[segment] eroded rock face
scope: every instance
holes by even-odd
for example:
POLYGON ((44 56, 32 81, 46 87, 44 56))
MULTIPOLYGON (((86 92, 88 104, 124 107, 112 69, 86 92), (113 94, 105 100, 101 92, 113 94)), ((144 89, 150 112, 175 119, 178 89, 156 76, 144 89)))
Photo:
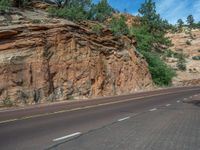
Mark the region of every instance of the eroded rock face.
POLYGON ((109 31, 104 30, 101 36, 100 36, 86 29, 74 24, 59 24, 55 25, 51 24, 45 25, 21 25, 1 28, 0 51, 0 100, 1 104, 10 104, 19 105, 39 103, 50 101, 56 101, 65 100, 73 98, 86 98, 91 97, 115 95, 131 93, 146 88, 152 88, 152 83, 151 76, 147 68, 146 62, 135 52, 134 41, 127 38, 126 37, 118 38, 113 37, 109 31), (10 34, 7 37, 6 33, 10 34))

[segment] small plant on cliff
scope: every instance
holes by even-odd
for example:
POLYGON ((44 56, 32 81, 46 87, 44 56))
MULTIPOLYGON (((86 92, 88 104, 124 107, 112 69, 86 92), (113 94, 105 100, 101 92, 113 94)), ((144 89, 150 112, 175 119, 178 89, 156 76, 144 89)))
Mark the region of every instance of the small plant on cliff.
POLYGON ((2 14, 7 13, 8 13, 11 5, 10 0, 0 0, 0 13, 4 13, 2 14))
POLYGON ((112 33, 116 36, 124 35, 128 35, 129 34, 129 30, 127 25, 126 22, 126 18, 123 16, 118 17, 120 18, 116 17, 113 17, 109 25, 109 27, 112 33))
POLYGON ((13 102, 11 101, 9 97, 6 97, 3 101, 4 106, 9 107, 13 106, 13 102))
POLYGON ((96 25, 92 26, 92 31, 98 34, 100 34, 103 28, 100 24, 94 24, 96 25))

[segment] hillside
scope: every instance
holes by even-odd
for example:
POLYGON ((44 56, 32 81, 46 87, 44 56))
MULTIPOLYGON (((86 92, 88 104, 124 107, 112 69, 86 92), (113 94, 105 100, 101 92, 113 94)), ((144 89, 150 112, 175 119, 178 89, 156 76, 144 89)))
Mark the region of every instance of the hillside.
MULTIPOLYGON (((168 35, 172 41, 173 45, 170 49, 175 52, 179 53, 183 53, 186 57, 186 70, 184 71, 177 70, 177 75, 173 80, 173 84, 176 85, 199 85, 200 83, 200 39, 200 30, 196 29, 197 30, 192 30, 191 35, 186 32, 177 33, 169 34, 168 35)), ((176 69, 177 59, 171 58, 168 62, 172 67, 176 69)))
POLYGON ((1 106, 15 106, 56 101, 72 99, 79 99, 92 97, 105 96, 133 93, 133 92, 152 88, 153 84, 146 62, 135 50, 135 40, 127 38, 126 36, 116 37, 106 28, 102 29, 102 34, 98 34, 92 31, 88 26, 89 23, 85 22, 80 25, 74 23, 66 20, 49 18, 47 14, 42 10, 35 8, 30 10, 25 9, 23 10, 17 9, 9 15, 1 16, 0 23, 0 83, 0 100, 1 106))

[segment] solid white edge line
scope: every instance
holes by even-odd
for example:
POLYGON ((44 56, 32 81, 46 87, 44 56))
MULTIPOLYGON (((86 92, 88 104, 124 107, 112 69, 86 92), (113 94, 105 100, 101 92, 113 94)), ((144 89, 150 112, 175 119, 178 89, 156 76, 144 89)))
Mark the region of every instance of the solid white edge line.
POLYGON ((158 109, 156 108, 152 108, 154 109, 150 109, 149 111, 156 111, 158 109))
POLYGON ((78 132, 65 136, 59 138, 53 139, 54 142, 62 140, 69 138, 71 138, 75 136, 77 136, 81 134, 81 132, 78 132))
POLYGON ((167 107, 171 105, 172 104, 166 104, 167 107))
POLYGON ((126 117, 124 118, 118 119, 119 122, 129 119, 131 117, 126 117))

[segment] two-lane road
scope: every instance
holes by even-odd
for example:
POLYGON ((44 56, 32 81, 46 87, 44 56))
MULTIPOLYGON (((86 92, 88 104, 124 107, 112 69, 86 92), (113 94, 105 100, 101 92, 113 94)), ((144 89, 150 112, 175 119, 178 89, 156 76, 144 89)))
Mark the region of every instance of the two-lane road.
POLYGON ((101 98, 83 102, 63 103, 38 107, 33 107, 26 109, 4 111, 0 112, 0 150, 39 150, 48 149, 71 150, 113 150, 131 150, 136 149, 140 150, 144 149, 149 150, 163 149, 182 150, 198 150, 200 142, 200 114, 199 107, 195 105, 182 103, 183 99, 200 94, 200 87, 186 87, 184 88, 178 88, 133 94, 114 97, 101 98))

